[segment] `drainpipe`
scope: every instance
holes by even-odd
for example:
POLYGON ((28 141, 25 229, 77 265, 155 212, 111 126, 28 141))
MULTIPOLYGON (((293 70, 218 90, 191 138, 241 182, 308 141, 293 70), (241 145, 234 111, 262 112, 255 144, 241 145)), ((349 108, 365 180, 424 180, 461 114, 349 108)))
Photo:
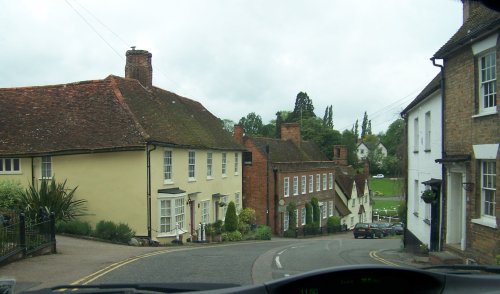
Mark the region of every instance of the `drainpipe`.
POLYGON ((147 159, 147 225, 148 237, 150 241, 152 237, 151 228, 151 155, 150 155, 152 151, 156 150, 157 146, 152 144, 153 148, 154 149, 149 149, 149 143, 146 143, 147 159))
MULTIPOLYGON (((441 82, 440 80, 441 102, 441 158, 445 158, 445 131, 444 127, 445 127, 444 123, 445 117, 444 118, 445 112, 445 88, 444 81, 445 83, 444 70, 444 66, 436 63, 435 57, 432 57, 431 60, 433 65, 440 68, 440 74, 441 82)), ((445 169, 444 163, 441 170, 442 182, 443 183, 441 186, 442 191, 441 195, 440 212, 439 238, 438 251, 443 250, 443 217, 445 201, 447 197, 446 189, 447 191, 447 185, 445 179, 446 174, 445 169)))
POLYGON ((270 205, 269 186, 269 145, 266 145, 266 146, 265 150, 267 155, 266 162, 266 224, 268 227, 270 223, 269 214, 270 205))
POLYGON ((32 182, 31 180, 32 184, 31 182, 32 187, 35 187, 35 175, 34 170, 35 172, 34 165, 34 157, 31 157, 31 166, 32 180, 31 178, 32 182))

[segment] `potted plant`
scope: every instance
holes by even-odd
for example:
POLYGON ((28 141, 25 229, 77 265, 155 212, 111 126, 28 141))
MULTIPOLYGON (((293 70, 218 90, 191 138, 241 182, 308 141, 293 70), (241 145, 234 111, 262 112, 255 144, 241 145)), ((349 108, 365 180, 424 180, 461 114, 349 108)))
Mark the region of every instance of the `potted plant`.
POLYGON ((421 199, 426 203, 431 203, 435 201, 436 200, 436 196, 435 192, 430 189, 429 189, 422 192, 421 199))

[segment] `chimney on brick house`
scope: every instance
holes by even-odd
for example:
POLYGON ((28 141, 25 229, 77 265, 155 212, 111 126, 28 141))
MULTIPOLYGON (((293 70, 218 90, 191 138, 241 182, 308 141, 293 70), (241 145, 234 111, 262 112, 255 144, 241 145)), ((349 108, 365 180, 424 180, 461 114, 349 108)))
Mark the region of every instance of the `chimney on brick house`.
POLYGON ((300 147, 301 143, 301 136, 300 125, 297 123, 284 123, 282 124, 281 125, 281 139, 284 140, 291 140, 296 146, 300 147))
POLYGON ((347 146, 345 145, 334 145, 333 148, 333 154, 332 161, 333 161, 335 165, 347 166, 348 164, 347 157, 348 153, 347 146))
POLYGON ((480 1, 462 0, 463 6, 463 24, 468 19, 474 9, 475 10, 479 5, 480 7, 481 3, 480 1))
POLYGON ((135 46, 131 50, 126 51, 126 56, 125 77, 135 79, 139 81, 144 87, 152 87, 152 65, 151 60, 152 54, 145 50, 135 50, 135 46))
POLYGON ((238 143, 243 144, 243 127, 240 125, 234 125, 234 132, 233 136, 234 138, 238 143))
POLYGON ((364 174, 368 179, 370 175, 370 167, 369 162, 370 161, 366 160, 364 162, 364 174))

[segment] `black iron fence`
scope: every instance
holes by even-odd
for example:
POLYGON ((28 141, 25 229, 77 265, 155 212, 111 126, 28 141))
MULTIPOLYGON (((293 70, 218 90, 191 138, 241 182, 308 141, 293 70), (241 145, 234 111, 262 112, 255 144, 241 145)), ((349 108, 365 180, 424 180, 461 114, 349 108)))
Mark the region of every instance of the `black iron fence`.
POLYGON ((55 221, 54 214, 47 215, 43 215, 39 218, 35 220, 31 220, 22 213, 16 215, 10 214, 3 214, 0 218, 0 264, 11 259, 23 258, 23 257, 41 252, 51 251, 52 253, 56 253, 55 228, 55 221))

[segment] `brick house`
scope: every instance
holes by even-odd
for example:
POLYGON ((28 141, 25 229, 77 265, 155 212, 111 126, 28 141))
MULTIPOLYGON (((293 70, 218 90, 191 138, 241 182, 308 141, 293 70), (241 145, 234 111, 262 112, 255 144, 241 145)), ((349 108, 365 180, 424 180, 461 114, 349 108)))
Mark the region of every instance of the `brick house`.
POLYGON ((299 125, 295 123, 288 123, 281 126, 281 139, 244 136, 242 126, 235 126, 235 138, 244 145, 251 154, 251 161, 244 162, 243 171, 243 206, 256 209, 257 224, 264 224, 270 226, 275 234, 281 234, 288 229, 288 222, 287 215, 283 213, 283 208, 291 202, 296 203, 297 227, 305 226, 305 204, 315 197, 319 200, 322 226, 326 226, 327 216, 345 216, 350 214, 347 204, 335 192, 335 178, 336 168, 339 163, 347 165, 347 149, 343 146, 337 146, 333 161, 328 160, 314 143, 301 140, 300 129, 299 125))
POLYGON ((496 94, 498 69, 496 65, 500 52, 500 45, 498 41, 500 30, 500 13, 485 7, 479 2, 465 0, 463 4, 464 14, 464 21, 462 25, 449 41, 438 50, 431 59, 436 65, 436 60, 442 60, 443 65, 441 70, 443 102, 443 155, 436 161, 443 165, 444 170, 445 192, 442 240, 445 250, 451 251, 465 259, 471 259, 476 262, 494 264, 496 256, 500 255, 500 234, 499 229, 500 215, 499 196, 496 190, 500 183, 499 172, 499 162, 500 122, 496 94))
POLYGON ((0 117, 0 181, 13 180, 25 185, 36 185, 42 180, 55 176, 58 181, 66 180, 69 187, 77 187, 76 196, 88 200, 88 215, 84 219, 94 224, 101 220, 126 223, 140 236, 157 239, 161 242, 168 242, 179 233, 187 238, 194 235, 199 223, 210 223, 224 218, 227 207, 220 204, 232 201, 241 207, 241 163, 243 147, 236 142, 229 132, 223 130, 220 120, 212 114, 198 102, 159 88, 152 85, 151 53, 144 50, 129 50, 126 54, 125 78, 111 75, 104 79, 57 85, 0 89, 0 108, 4 113, 0 117))

